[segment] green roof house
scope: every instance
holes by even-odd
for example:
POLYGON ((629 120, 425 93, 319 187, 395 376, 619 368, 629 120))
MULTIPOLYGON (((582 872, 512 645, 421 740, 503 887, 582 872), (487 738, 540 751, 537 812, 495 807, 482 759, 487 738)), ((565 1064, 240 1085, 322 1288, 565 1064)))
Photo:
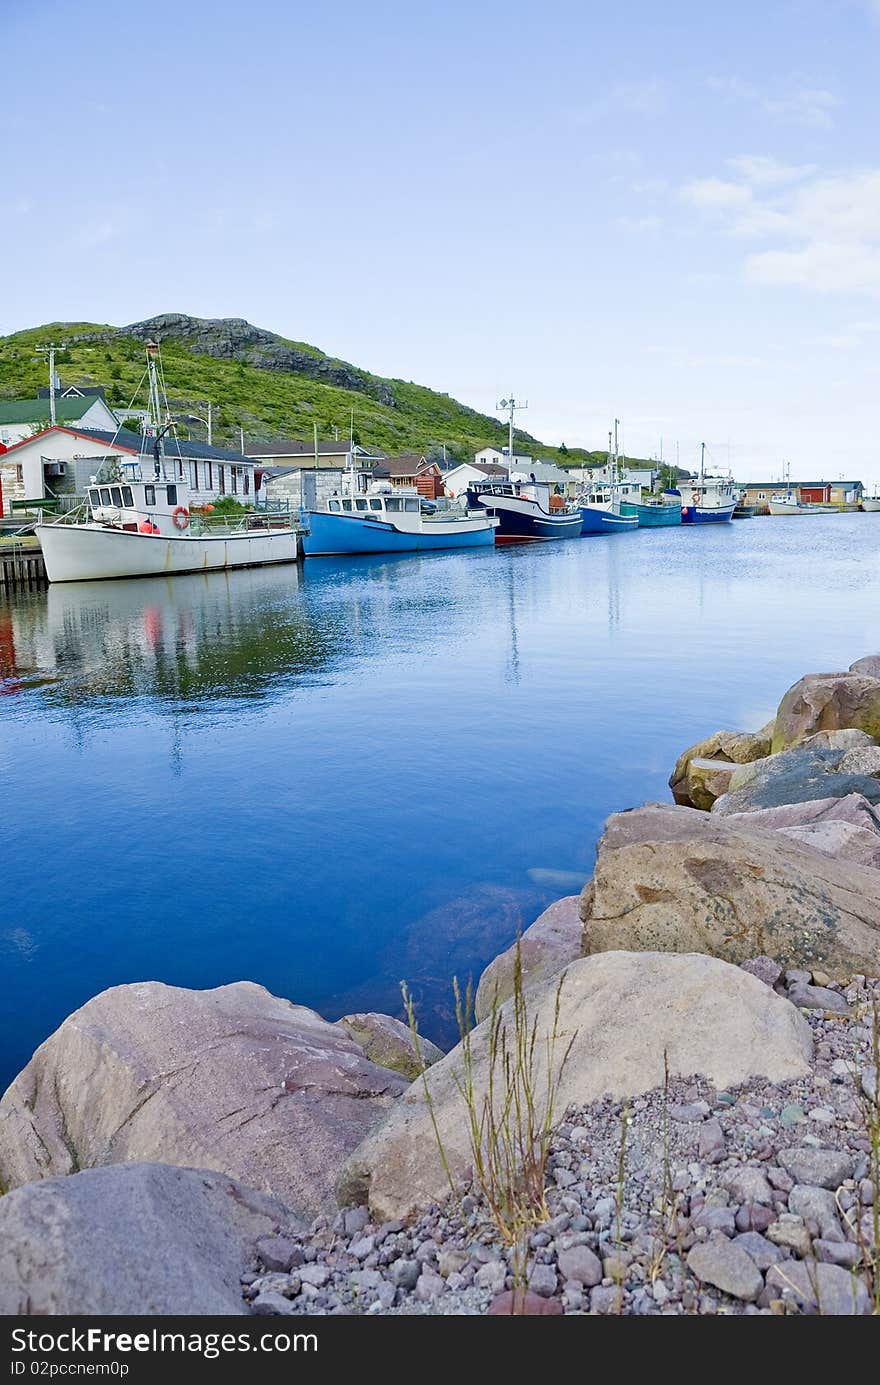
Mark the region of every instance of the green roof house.
MULTIPOLYGON (((46 398, 0 400, 0 442, 8 448, 39 430, 50 426, 50 401, 46 398)), ((98 396, 56 398, 55 408, 56 422, 60 425, 74 425, 84 428, 115 431, 118 419, 103 399, 98 396)))

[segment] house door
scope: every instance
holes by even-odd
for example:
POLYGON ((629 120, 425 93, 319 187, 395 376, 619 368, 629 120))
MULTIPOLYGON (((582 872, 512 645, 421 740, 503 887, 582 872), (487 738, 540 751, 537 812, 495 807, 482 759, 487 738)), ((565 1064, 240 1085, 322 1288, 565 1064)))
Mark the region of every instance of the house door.
POLYGON ((303 473, 302 478, 302 503, 305 508, 309 510, 317 510, 317 478, 315 474, 303 473))

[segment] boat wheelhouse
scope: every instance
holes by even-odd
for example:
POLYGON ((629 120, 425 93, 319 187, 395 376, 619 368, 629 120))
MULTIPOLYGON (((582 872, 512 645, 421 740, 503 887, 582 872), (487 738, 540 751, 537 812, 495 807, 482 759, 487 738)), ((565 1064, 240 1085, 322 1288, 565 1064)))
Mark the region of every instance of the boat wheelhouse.
POLYGON ((498 519, 498 526, 495 538, 498 544, 559 539, 577 537, 581 534, 582 516, 578 506, 569 504, 561 495, 551 493, 549 484, 544 482, 505 480, 499 479, 475 483, 467 488, 467 501, 470 508, 482 508, 498 519))
POLYGON ((585 535, 627 532, 638 528, 638 516, 622 514, 620 506, 625 499, 640 496, 640 487, 635 483, 620 482, 613 485, 592 486, 578 493, 576 500, 582 518, 581 533, 585 535))

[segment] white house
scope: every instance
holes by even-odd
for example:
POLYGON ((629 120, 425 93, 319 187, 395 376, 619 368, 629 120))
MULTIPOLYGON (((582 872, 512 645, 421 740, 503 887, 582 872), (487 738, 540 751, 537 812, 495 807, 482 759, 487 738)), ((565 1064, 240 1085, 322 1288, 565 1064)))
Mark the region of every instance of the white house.
POLYGON ((521 463, 521 459, 515 458, 514 463, 510 469, 511 480, 526 480, 533 479, 564 489, 569 478, 566 472, 554 464, 542 462, 532 459, 525 459, 530 463, 526 465, 521 463))
POLYGON ((453 467, 443 473, 443 484, 446 495, 454 499, 463 495, 469 486, 481 481, 496 479, 508 479, 507 466, 493 463, 475 463, 464 463, 453 467))
POLYGON ((629 468, 624 465, 622 475, 618 476, 617 468, 612 462, 603 467, 591 469, 591 476, 594 481, 603 485, 620 481, 638 485, 647 490, 651 490, 659 471, 645 468, 629 468))
MULTIPOLYGON (((152 440, 124 430, 88 430, 58 425, 21 441, 0 454, 0 514, 12 515, 12 501, 81 497, 102 464, 152 453, 152 440)), ((208 504, 228 494, 247 505, 255 496, 255 459, 199 442, 179 442, 173 439, 165 441, 166 463, 173 462, 179 479, 188 483, 190 505, 208 504)))
MULTIPOLYGON (((258 441, 246 444, 245 454, 256 462, 273 468, 285 466, 311 468, 315 465, 316 448, 314 442, 298 439, 284 439, 273 442, 258 441)), ((346 439, 333 441, 320 441, 317 445, 317 467, 346 468, 368 465, 371 459, 381 458, 383 454, 365 448, 346 439)))
MULTIPOLYGON (((9 447, 31 436, 41 428, 48 428, 50 420, 50 399, 41 397, 34 399, 0 400, 0 443, 9 447)), ((83 394, 78 392, 56 397, 55 405, 56 423, 87 429, 116 430, 118 419, 100 394, 83 394)))
MULTIPOLYGON (((474 459, 475 464, 492 464, 501 466, 507 469, 511 460, 508 448, 486 447, 476 453, 474 459)), ((531 468, 534 460, 531 456, 513 453, 512 466, 522 468, 531 468)))

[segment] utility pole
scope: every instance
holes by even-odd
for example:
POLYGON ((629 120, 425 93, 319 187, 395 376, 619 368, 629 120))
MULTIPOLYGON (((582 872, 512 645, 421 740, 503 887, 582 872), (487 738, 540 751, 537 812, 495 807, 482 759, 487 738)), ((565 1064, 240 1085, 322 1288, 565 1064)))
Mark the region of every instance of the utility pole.
POLYGON ((514 420, 516 410, 528 409, 528 401, 517 401, 511 394, 510 398, 502 399, 496 406, 499 410, 509 411, 509 428, 508 471, 512 467, 514 455, 514 420))
POLYGON ((211 400, 206 402, 207 424, 207 441, 209 446, 212 445, 213 437, 213 408, 211 400))
POLYGON ((240 446, 241 454, 244 455, 245 445, 244 433, 243 426, 240 425, 240 446))
POLYGON ((55 391, 56 387, 55 364, 55 352, 64 348, 54 343, 50 343, 44 346, 36 346, 35 351, 39 354, 44 354, 48 356, 49 372, 49 390, 50 424, 53 428, 56 424, 56 412, 55 391))

